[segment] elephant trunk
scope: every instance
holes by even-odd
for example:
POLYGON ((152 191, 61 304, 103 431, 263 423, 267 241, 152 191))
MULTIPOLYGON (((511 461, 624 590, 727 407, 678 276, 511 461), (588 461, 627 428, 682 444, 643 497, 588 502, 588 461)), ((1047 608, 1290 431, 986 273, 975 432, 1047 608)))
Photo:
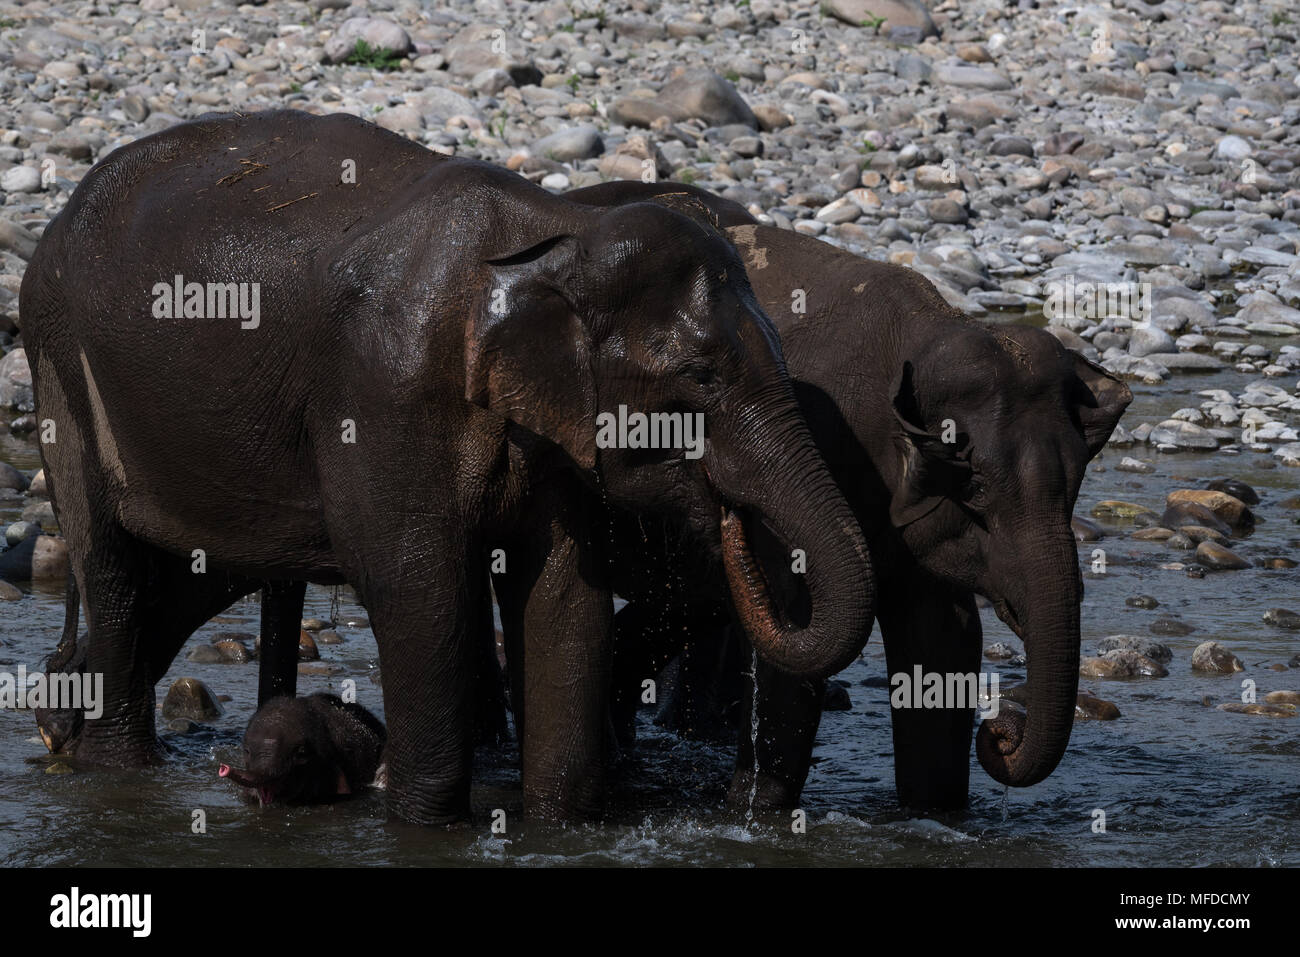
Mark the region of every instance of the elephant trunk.
POLYGON ((999 783, 1024 788, 1042 781, 1056 768, 1066 749, 1073 725, 1079 673, 1081 580, 1076 549, 1070 529, 1058 525, 1022 540, 1024 546, 1014 550, 1021 556, 1034 556, 1035 569, 1031 580, 1041 586, 1029 591, 1029 578, 1021 566, 1010 603, 1004 599, 995 605, 998 614, 1024 641, 1027 661, 1026 714, 1007 711, 981 723, 976 738, 976 754, 985 771, 999 783))
POLYGON ((780 447, 794 450, 779 461, 770 456, 760 469, 732 482, 714 480, 727 500, 760 512, 771 529, 788 548, 803 550, 806 562, 805 581, 811 601, 811 615, 805 627, 794 626, 781 618, 774 605, 772 589, 755 557, 743 518, 728 507, 723 508, 722 535, 724 565, 736 612, 759 655, 779 669, 798 676, 824 677, 838 672, 854 660, 869 636, 873 621, 874 585, 867 547, 854 516, 838 490, 802 422, 787 425, 785 434, 796 439, 780 447))

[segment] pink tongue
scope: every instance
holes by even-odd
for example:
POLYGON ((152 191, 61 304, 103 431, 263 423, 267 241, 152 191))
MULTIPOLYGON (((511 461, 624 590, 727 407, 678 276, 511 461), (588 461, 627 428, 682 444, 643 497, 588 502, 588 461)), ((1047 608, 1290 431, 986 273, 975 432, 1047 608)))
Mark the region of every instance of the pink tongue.
POLYGON ((230 773, 231 769, 229 765, 223 764, 219 766, 218 773, 220 777, 227 777, 230 773))

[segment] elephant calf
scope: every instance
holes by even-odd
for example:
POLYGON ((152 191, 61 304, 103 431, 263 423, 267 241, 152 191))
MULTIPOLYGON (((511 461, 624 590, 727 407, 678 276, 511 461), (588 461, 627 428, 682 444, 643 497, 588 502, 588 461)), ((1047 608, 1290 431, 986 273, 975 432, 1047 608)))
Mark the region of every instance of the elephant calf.
POLYGON ((276 697, 260 708, 251 720, 243 738, 243 767, 220 764, 219 774, 255 794, 260 803, 312 804, 326 803, 373 785, 379 772, 386 733, 381 721, 360 705, 346 702, 334 695, 319 693, 303 697, 276 697))

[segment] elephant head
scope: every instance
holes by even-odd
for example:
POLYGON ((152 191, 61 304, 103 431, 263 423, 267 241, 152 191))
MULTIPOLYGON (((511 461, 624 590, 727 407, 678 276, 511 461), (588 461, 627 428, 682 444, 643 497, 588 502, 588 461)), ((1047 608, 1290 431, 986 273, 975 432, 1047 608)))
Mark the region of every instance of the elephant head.
POLYGON ((1041 330, 1023 327, 986 328, 949 319, 916 344, 898 370, 889 395, 893 421, 887 449, 876 456, 890 493, 889 517, 910 552, 929 573, 989 597, 999 617, 1024 641, 1027 655, 1027 714, 1004 712, 981 724, 975 747, 982 766, 998 782, 1014 786, 1031 786, 1051 774, 1063 755, 1071 732, 1077 687, 1082 583, 1070 520, 1086 464, 1102 448, 1132 397, 1126 385, 1041 330))
POLYGON ((243 737, 243 767, 221 764, 217 774, 251 791, 263 806, 273 803, 315 803, 327 801, 337 795, 351 793, 346 772, 337 760, 337 745, 331 739, 329 727, 314 714, 307 699, 280 697, 271 700, 254 715, 243 737))
POLYGON ((483 252, 482 299, 471 306, 465 361, 466 397, 561 447, 576 468, 616 506, 672 514, 719 551, 737 610, 763 658, 786 671, 806 675, 835 673, 855 658, 870 631, 874 596, 868 554, 856 521, 823 463, 797 405, 775 330, 755 299, 737 252, 703 215, 652 202, 597 208, 550 197, 515 203, 501 215, 514 224, 510 237, 483 252), (806 553, 812 612, 806 623, 791 623, 779 612, 750 548, 750 533, 761 520, 790 548, 806 553), (647 416, 648 430, 635 437, 636 415, 647 416), (608 441, 627 423, 626 443, 608 441))

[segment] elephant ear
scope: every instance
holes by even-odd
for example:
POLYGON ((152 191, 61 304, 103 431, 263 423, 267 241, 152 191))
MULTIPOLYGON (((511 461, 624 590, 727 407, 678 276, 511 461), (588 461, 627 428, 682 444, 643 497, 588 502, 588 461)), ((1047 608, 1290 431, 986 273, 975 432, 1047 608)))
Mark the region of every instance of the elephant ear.
POLYGON ((574 303, 580 243, 574 235, 560 234, 489 254, 486 263, 491 271, 480 301, 474 304, 467 324, 465 356, 465 400, 488 409, 559 445, 581 469, 595 468, 596 398, 589 333, 574 303))
POLYGON ((1070 352, 1077 381, 1074 391, 1075 411, 1091 457, 1096 456, 1106 444, 1133 396, 1127 385, 1101 367, 1075 352, 1070 352))
POLYGON ((921 417, 915 386, 915 370, 911 363, 905 361, 892 389, 892 408, 899 430, 895 441, 901 451, 901 471, 892 495, 889 512, 892 525, 902 527, 926 516, 957 491, 970 474, 970 448, 968 435, 957 433, 955 442, 944 442, 941 436, 927 431, 921 417))

